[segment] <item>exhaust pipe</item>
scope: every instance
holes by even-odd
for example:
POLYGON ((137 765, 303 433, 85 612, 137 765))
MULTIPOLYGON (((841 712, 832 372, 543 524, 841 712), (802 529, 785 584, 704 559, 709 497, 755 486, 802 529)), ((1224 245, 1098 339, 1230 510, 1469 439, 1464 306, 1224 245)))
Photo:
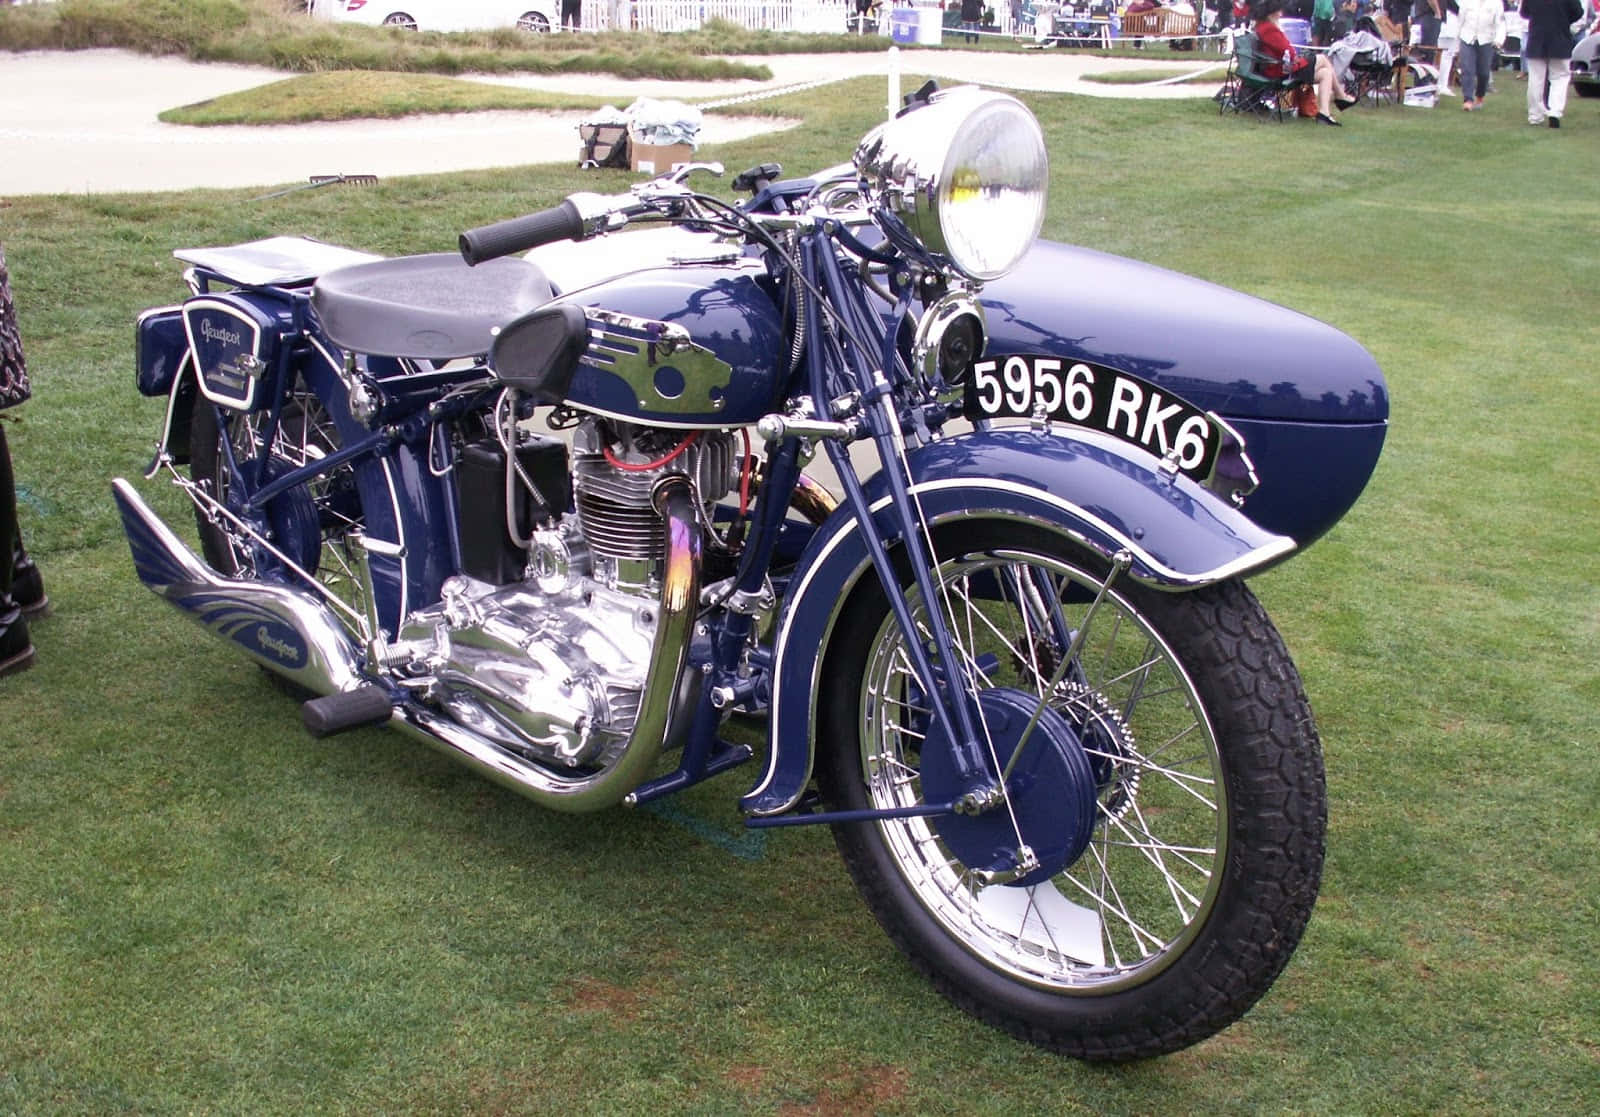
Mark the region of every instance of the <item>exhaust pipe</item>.
POLYGON ((355 690, 367 682, 360 671, 360 652, 333 614, 309 594, 285 586, 223 577, 210 568, 145 504, 127 480, 114 479, 113 490, 140 580, 160 597, 269 670, 310 691, 326 695, 355 690))
MULTIPOLYGON (((199 558, 154 514, 125 480, 115 479, 113 489, 140 579, 161 597, 271 671, 322 695, 340 695, 359 707, 362 718, 343 719, 330 732, 355 724, 371 724, 383 717, 376 689, 360 671, 361 653, 331 612, 309 595, 283 586, 221 577, 199 558)), ((656 499, 667 525, 668 547, 658 625, 640 713, 627 746, 615 764, 598 773, 572 776, 533 763, 444 715, 409 700, 393 707, 388 726, 426 743, 486 777, 555 810, 577 814, 614 806, 649 776, 674 721, 691 628, 699 600, 700 538, 692 493, 685 483, 665 484, 656 499)))
POLYGON ((484 776, 551 809, 569 813, 586 813, 615 806, 650 776, 679 712, 679 685, 685 666, 693 621, 699 604, 700 534, 692 490, 680 479, 667 482, 657 491, 656 506, 665 518, 668 544, 658 622, 640 713, 624 750, 612 765, 592 774, 568 774, 531 762, 446 716, 409 702, 396 710, 389 726, 427 743, 484 776))

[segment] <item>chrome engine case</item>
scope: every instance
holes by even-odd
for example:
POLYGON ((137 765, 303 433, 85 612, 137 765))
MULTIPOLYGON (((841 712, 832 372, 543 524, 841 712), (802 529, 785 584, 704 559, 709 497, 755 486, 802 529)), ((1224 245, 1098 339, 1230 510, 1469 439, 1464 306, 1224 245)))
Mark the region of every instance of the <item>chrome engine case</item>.
MULTIPOLYGON (((667 546, 665 520, 655 505, 655 492, 665 481, 686 482, 701 505, 724 496, 736 479, 731 435, 724 432, 700 436, 668 465, 621 468, 606 459, 606 443, 595 421, 587 420, 572 434, 575 513, 533 534, 526 580, 502 587, 460 575, 446 581, 439 604, 408 616, 391 651, 391 662, 423 688, 424 696, 466 729, 524 756, 561 771, 609 769, 629 748, 640 715, 658 633, 667 546)), ((674 692, 673 710, 690 710, 698 676, 654 681, 674 692)), ((667 746, 684 727, 673 722, 651 748, 667 746)), ((646 443, 670 437, 644 431, 630 434, 646 443)), ((623 453, 636 462, 655 452, 628 448, 623 453)))
POLYGON ((500 588, 461 577, 450 579, 440 606, 413 615, 402 629, 400 644, 418 651, 432 681, 428 696, 464 727, 551 766, 568 769, 606 767, 625 749, 636 721, 657 625, 657 606, 648 598, 611 589, 585 578, 574 578, 560 591, 548 594, 529 582, 500 588))

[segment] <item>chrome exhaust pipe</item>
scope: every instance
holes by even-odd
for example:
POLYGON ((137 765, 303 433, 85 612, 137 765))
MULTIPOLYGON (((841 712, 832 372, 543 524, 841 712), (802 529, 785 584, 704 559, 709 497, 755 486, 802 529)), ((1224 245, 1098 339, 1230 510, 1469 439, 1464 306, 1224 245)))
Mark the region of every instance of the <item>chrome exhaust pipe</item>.
POLYGON ((360 670, 361 653, 334 615, 311 595, 286 586, 223 577, 207 565, 147 506, 128 482, 118 477, 112 486, 139 578, 158 596, 269 670, 310 691, 325 695, 354 690, 367 682, 360 670))
MULTIPOLYGON (((649 777, 674 722, 699 593, 700 536, 692 492, 686 484, 669 482, 658 492, 657 503, 667 523, 668 546, 657 629, 640 711, 627 746, 616 762, 598 774, 567 775, 524 758, 438 712, 408 700, 395 707, 387 725, 436 748, 480 774, 552 809, 572 813, 593 811, 616 805, 649 777)), ((166 601, 273 672, 322 695, 357 690, 369 681, 360 673, 361 652, 329 610, 307 594, 286 587, 222 577, 203 562, 148 507, 127 482, 119 478, 112 483, 140 579, 166 601)))
POLYGON ((700 533, 692 491, 681 479, 667 481, 657 492, 656 504, 666 521, 667 550, 657 628, 640 709, 626 748, 612 765, 592 774, 567 774, 529 760, 441 714, 409 702, 397 709, 388 725, 429 744, 486 777, 555 810, 570 813, 591 812, 620 804, 629 793, 649 778, 675 720, 694 616, 699 603, 700 533))

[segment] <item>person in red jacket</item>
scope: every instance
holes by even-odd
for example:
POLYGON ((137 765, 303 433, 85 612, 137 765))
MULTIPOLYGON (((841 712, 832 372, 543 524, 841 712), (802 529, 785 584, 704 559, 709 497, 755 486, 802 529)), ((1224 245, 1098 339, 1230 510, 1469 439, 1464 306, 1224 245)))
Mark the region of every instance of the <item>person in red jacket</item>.
POLYGON ((1322 53, 1311 57, 1300 53, 1277 25, 1285 6, 1284 0, 1254 0, 1252 11, 1260 56, 1267 61, 1262 66, 1263 75, 1272 78, 1293 77, 1297 84, 1313 85, 1316 93, 1318 122, 1335 126, 1341 123, 1331 115, 1335 104, 1342 110, 1354 104, 1354 100, 1341 84, 1331 63, 1322 53))

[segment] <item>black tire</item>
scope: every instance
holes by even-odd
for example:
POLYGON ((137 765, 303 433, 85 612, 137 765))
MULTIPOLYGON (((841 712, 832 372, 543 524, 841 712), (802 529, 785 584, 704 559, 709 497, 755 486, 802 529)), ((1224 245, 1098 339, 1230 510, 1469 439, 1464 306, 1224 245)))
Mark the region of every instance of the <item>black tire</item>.
MULTIPOLYGON (((1094 774, 1083 794, 1094 831, 1067 862, 1016 885, 981 885, 955 852, 960 816, 835 825, 835 839, 861 894, 892 940, 943 994, 964 1010, 1031 1043, 1086 1060, 1119 1061, 1171 1052, 1212 1035, 1244 1015, 1284 968, 1307 923, 1317 894, 1324 849, 1325 791, 1320 746, 1298 673, 1264 610, 1243 583, 1230 582, 1183 594, 1162 594, 1123 580, 1098 605, 1083 645, 1051 700, 1084 747, 1094 774)), ((1059 665, 1063 641, 1045 632, 1052 617, 1059 633, 1079 631, 1105 567, 1053 532, 1009 522, 989 521, 935 534, 942 584, 964 659, 982 671, 983 686, 1025 695, 1034 707, 1059 665), (1008 615, 1023 623, 1004 645, 985 628, 1004 629, 1008 615)), ((825 798, 839 811, 919 804, 925 771, 920 742, 932 732, 918 711, 899 632, 881 587, 869 576, 846 604, 830 644, 819 708, 818 780, 825 798)), ((1013 818, 1039 806, 1019 790, 1013 818)), ((915 611, 924 616, 919 594, 907 589, 915 611)))

